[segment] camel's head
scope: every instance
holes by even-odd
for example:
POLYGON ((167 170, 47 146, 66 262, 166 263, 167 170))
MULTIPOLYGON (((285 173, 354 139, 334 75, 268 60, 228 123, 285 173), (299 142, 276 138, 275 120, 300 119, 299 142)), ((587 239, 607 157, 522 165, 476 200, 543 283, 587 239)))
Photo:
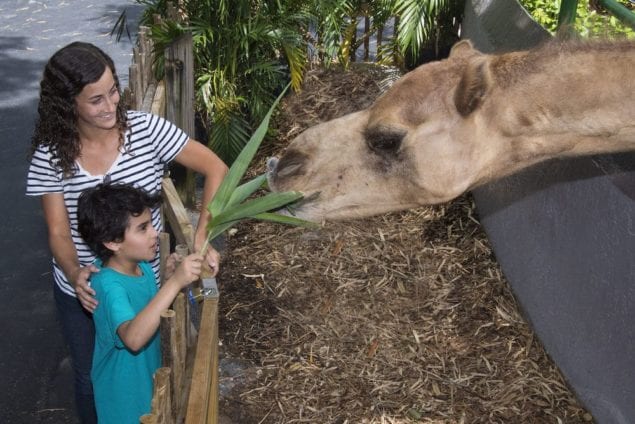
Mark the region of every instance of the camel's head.
POLYGON ((310 128, 296 138, 279 160, 274 158, 269 161, 269 186, 276 191, 296 190, 304 193, 307 200, 296 210, 299 216, 309 220, 340 219, 367 216, 447 201, 461 194, 470 187, 476 174, 475 144, 470 142, 476 127, 472 111, 478 107, 485 90, 483 67, 478 65, 486 56, 474 50, 468 42, 460 42, 447 60, 424 65, 409 73, 398 81, 369 108, 310 128), (467 63, 474 63, 472 75, 466 77, 465 71, 467 63))

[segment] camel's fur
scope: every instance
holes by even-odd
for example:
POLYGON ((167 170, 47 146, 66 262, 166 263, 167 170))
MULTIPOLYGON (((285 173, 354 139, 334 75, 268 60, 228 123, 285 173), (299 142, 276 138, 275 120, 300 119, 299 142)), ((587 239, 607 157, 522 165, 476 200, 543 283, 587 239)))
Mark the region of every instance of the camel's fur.
POLYGON ((279 162, 271 160, 270 185, 275 191, 298 190, 312 197, 298 211, 300 216, 315 220, 360 217, 451 200, 469 189, 549 158, 632 150, 635 146, 635 42, 549 43, 535 50, 494 55, 483 54, 473 49, 469 42, 463 41, 455 45, 448 59, 424 65, 407 74, 398 81, 369 108, 310 128, 295 139, 279 162))

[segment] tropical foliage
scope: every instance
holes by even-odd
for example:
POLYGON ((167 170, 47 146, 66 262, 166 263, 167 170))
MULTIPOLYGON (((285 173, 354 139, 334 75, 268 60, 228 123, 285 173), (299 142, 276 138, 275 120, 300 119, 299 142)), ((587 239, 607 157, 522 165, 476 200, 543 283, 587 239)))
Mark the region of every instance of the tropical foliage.
MULTIPOLYGON (((574 26, 575 31, 581 36, 585 38, 593 38, 597 37, 610 38, 624 37, 629 38, 635 38, 635 31, 631 28, 623 24, 614 16, 603 11, 598 7, 591 7, 590 2, 586 1, 578 1, 577 8, 577 14, 574 26)), ((531 15, 534 19, 549 31, 555 34, 557 29, 559 12, 562 0, 519 0, 523 6, 531 15)))
POLYGON ((273 212, 302 198, 302 193, 296 192, 287 192, 269 193, 261 197, 252 196, 266 184, 266 175, 261 175, 243 184, 239 185, 250 163, 257 151, 266 133, 273 112, 280 99, 287 90, 288 85, 274 102, 261 123, 237 158, 232 165, 214 197, 207 207, 212 217, 207 226, 207 236, 206 241, 201 250, 202 255, 212 240, 240 221, 246 219, 255 219, 285 224, 295 226, 314 227, 316 224, 293 217, 273 212))
MULTIPOLYGON (((149 27, 156 50, 158 77, 162 69, 162 53, 166 45, 186 31, 192 31, 194 42, 195 72, 197 95, 197 109, 207 132, 208 145, 230 165, 243 148, 256 125, 262 120, 281 88, 290 81, 294 90, 300 88, 305 69, 308 64, 308 51, 315 51, 317 60, 322 64, 340 63, 346 67, 365 38, 391 24, 395 33, 387 35, 377 54, 382 62, 404 66, 417 64, 422 48, 431 45, 438 46, 439 40, 455 29, 463 0, 197 0, 168 1, 164 0, 134 0, 145 7, 140 23, 149 27), (358 35, 359 18, 367 15, 371 24, 365 34, 358 35), (170 12, 170 4, 178 4, 177 9, 170 12), (160 22, 155 21, 157 15, 162 17, 160 22)), ((125 22, 121 20, 118 31, 121 36, 125 22)))

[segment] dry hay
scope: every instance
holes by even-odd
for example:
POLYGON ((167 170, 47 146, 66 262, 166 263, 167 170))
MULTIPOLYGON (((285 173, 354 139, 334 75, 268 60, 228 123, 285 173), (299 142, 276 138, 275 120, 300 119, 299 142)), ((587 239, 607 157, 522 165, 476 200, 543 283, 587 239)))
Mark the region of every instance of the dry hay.
MULTIPOLYGON (((221 412, 230 423, 584 423, 593 418, 582 408, 524 320, 480 226, 471 197, 466 195, 449 204, 349 222, 329 223, 315 231, 258 223, 241 224, 229 240, 220 276, 221 412)), ((350 72, 312 70, 302 93, 287 98, 278 117, 279 143, 266 154, 283 149, 290 139, 307 126, 366 106, 378 94, 379 73, 357 68, 350 72), (363 104, 350 102, 362 98, 363 104)))

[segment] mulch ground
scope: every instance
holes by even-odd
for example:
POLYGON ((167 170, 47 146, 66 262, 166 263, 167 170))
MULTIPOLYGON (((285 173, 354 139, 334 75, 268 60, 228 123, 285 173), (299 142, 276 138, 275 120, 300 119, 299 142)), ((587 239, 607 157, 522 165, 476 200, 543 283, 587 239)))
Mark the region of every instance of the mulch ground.
MULTIPOLYGON (((449 203, 360 220, 323 224, 317 231, 256 222, 243 222, 227 235, 227 249, 218 279, 221 294, 219 320, 221 345, 221 411, 224 421, 244 424, 259 423, 590 423, 593 417, 583 409, 523 317, 482 228, 470 194, 449 203)), ((279 155, 293 138, 308 126, 367 107, 395 77, 395 70, 359 64, 351 69, 311 70, 302 91, 284 98, 275 121, 277 139, 262 148, 253 173, 263 173, 266 156, 279 155)))

